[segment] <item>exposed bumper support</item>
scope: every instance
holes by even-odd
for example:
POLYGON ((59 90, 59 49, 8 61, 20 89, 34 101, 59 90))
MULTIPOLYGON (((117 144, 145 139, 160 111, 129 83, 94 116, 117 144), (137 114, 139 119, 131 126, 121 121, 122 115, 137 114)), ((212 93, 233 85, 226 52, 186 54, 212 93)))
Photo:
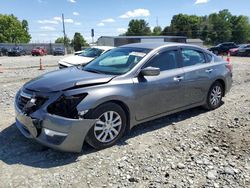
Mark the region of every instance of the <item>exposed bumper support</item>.
POLYGON ((23 135, 28 138, 32 138, 36 140, 40 143, 47 146, 58 150, 70 152, 81 152, 83 143, 86 136, 88 132, 91 127, 97 121, 94 119, 83 119, 81 120, 64 118, 59 116, 49 114, 45 114, 43 118, 40 119, 27 116, 20 111, 16 106, 16 125, 23 135))

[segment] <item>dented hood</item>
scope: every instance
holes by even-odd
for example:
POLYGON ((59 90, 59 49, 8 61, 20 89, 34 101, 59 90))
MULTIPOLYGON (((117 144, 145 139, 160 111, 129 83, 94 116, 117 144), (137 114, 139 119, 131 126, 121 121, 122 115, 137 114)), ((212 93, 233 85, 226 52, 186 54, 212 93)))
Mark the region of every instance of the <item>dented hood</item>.
POLYGON ((83 71, 82 69, 75 67, 70 67, 72 68, 68 68, 55 71, 47 73, 36 78, 28 82, 24 85, 25 88, 30 90, 44 92, 50 92, 66 90, 75 86, 82 87, 90 85, 103 84, 108 83, 111 79, 115 77, 114 75, 110 75, 100 74, 83 71))

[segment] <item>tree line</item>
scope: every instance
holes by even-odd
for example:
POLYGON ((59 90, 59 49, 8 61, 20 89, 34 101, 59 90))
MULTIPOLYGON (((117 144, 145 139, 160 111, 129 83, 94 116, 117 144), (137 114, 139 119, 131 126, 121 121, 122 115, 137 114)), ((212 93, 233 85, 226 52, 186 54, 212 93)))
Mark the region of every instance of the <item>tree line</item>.
MULTIPOLYGON (((159 35, 168 36, 185 36, 188 38, 199 38, 203 40, 206 44, 217 44, 222 42, 226 42, 230 41, 238 43, 245 43, 250 42, 250 24, 248 16, 241 15, 237 16, 230 13, 229 10, 226 9, 206 16, 202 16, 182 14, 173 15, 170 25, 162 29, 160 26, 155 27, 151 30, 150 26, 145 20, 141 19, 133 19, 129 22, 127 32, 121 35, 128 36, 161 36, 159 35)), ((29 29, 27 20, 18 20, 18 18, 13 15, 6 15, 0 14, 0 43, 26 43, 30 42, 31 36, 29 33, 29 29)), ((88 46, 87 42, 79 32, 76 32, 72 40, 70 40, 67 36, 65 40, 66 45, 70 45, 74 47, 75 50, 80 50, 82 46, 88 46)), ((64 43, 64 39, 65 38, 61 37, 55 40, 56 43, 64 43)))
POLYGON ((174 15, 172 18, 170 26, 166 26, 162 31, 162 28, 158 26, 151 31, 148 23, 144 20, 131 20, 129 23, 127 32, 121 35, 130 36, 141 36, 143 35, 148 36, 152 35, 157 36, 161 35, 170 36, 185 36, 189 38, 199 38, 203 40, 207 44, 219 44, 217 43, 232 41, 238 43, 245 43, 250 42, 250 25, 248 16, 241 15, 239 16, 233 15, 226 9, 217 13, 213 13, 207 16, 202 16, 182 14, 174 15))

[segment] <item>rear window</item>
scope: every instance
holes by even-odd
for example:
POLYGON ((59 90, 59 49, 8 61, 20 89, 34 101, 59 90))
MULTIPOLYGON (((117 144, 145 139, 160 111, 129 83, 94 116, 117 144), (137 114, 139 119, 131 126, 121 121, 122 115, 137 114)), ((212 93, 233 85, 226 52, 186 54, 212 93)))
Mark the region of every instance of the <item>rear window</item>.
POLYGON ((184 67, 189 66, 200 64, 202 64, 206 63, 206 59, 204 54, 201 52, 197 50, 189 49, 182 49, 182 52, 181 52, 183 60, 183 65, 184 67))
POLYGON ((210 54, 206 53, 207 58, 208 62, 212 62, 213 58, 214 57, 210 54))

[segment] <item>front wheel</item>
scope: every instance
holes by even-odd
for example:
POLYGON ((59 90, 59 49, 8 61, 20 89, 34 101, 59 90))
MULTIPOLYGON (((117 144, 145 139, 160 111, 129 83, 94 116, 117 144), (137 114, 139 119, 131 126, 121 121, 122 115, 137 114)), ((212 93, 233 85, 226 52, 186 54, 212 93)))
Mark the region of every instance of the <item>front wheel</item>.
POLYGON ((221 104, 224 90, 222 84, 220 82, 216 81, 211 87, 209 90, 207 97, 206 107, 205 105, 205 107, 210 110, 213 110, 219 107, 221 104))
POLYGON ((90 129, 86 137, 86 142, 90 145, 96 149, 101 149, 109 147, 115 144, 123 135, 126 129, 126 124, 127 120, 126 115, 123 109, 118 105, 114 103, 108 103, 101 105, 91 112, 91 114, 87 115, 89 119, 98 119, 94 126, 90 129))

